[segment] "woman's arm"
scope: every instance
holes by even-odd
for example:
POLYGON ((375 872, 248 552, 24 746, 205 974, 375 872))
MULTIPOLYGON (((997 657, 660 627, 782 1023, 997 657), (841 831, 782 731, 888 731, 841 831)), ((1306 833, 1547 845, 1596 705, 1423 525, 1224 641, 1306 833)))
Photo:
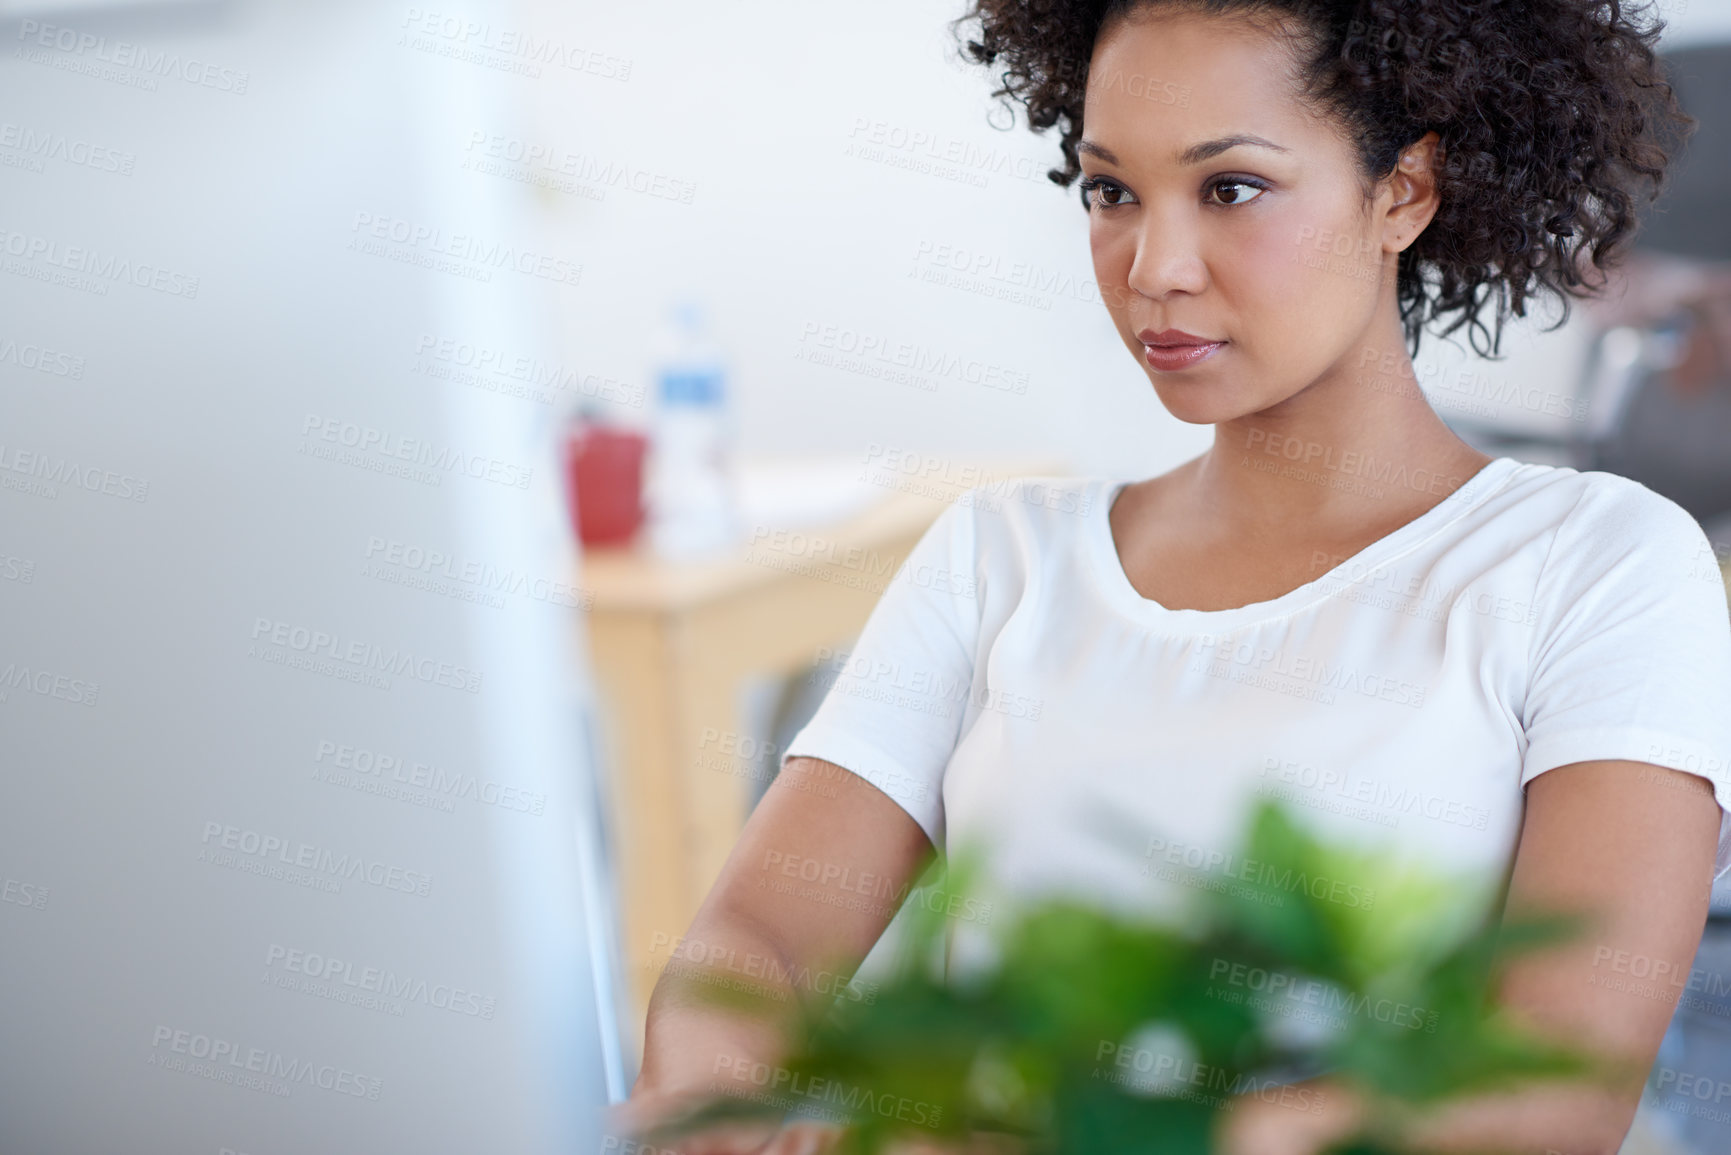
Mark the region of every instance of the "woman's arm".
MULTIPOLYGON (((1552 1090, 1540 1088, 1464 1099, 1422 1118, 1412 1137, 1422 1151, 1439 1153, 1485 1149, 1541 1155, 1615 1155, 1631 1124, 1646 1079, 1687 978, 1707 916, 1720 815, 1710 782, 1697 776, 1629 760, 1573 763, 1536 776, 1529 784, 1522 834, 1509 887, 1506 915, 1574 910, 1591 919, 1584 931, 1565 943, 1521 956, 1511 964, 1495 997, 1530 1030, 1629 1064, 1629 1075, 1608 1088, 1600 1084, 1552 1090), (1659 997, 1627 989, 1635 959, 1659 997)), ((1360 1108, 1350 1091, 1331 1087, 1326 1099, 1334 1109, 1314 1127, 1280 1108, 1260 1109, 1251 1101, 1234 1111, 1224 1130, 1228 1151, 1272 1155, 1313 1152, 1357 1126, 1360 1108)))
POLYGON ((699 996, 706 979, 731 986, 760 985, 791 1009, 826 1005, 869 951, 932 856, 932 845, 918 824, 881 790, 842 768, 815 758, 791 757, 748 819, 740 838, 684 938, 687 944, 702 943, 702 953, 691 947, 658 979, 648 1006, 643 1064, 631 1100, 637 1106, 707 1091, 752 1062, 776 1063, 782 1051, 781 1024, 704 1003, 699 996))

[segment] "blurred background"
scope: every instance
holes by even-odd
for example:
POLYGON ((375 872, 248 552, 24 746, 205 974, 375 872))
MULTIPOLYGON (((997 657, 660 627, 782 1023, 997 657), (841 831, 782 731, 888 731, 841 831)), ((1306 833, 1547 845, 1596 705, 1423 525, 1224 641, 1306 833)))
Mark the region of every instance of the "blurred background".
MULTIPOLYGON (((144 3, 0 0, 0 983, 0 1152, 607 1151, 599 1114, 634 1078, 645 1000, 778 760, 912 542, 966 488, 1039 473, 1149 477, 1207 448, 1212 431, 1171 419, 1119 343, 1091 278, 1085 214, 1045 176, 1059 152, 988 99, 988 78, 961 63, 945 23, 962 7, 887 0, 862 11, 772 0, 659 4, 204 0, 144 3)), ((1668 0, 1664 46, 1698 133, 1646 229, 1620 303, 1516 326, 1501 362, 1427 340, 1418 377, 1440 414, 1485 452, 1633 476, 1694 513, 1724 560, 1731 541, 1731 0, 1668 0)), ((1628 1152, 1731 1150, 1731 1118, 1677 1086, 1731 1086, 1730 894, 1711 923, 1628 1152)))

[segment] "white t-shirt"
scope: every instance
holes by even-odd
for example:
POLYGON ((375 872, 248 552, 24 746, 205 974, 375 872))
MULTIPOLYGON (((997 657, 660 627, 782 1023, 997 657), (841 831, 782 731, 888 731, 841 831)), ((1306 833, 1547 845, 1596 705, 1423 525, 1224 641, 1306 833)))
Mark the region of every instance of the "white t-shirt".
POLYGON ((1708 777, 1722 809, 1715 877, 1731 867, 1731 619, 1723 578, 1703 530, 1679 505, 1622 476, 1497 459, 1433 508, 1313 581, 1275 599, 1220 611, 1170 610, 1138 594, 1123 570, 1110 533, 1108 508, 1126 482, 1097 477, 1024 479, 1006 495, 977 487, 940 514, 884 591, 853 649, 832 655, 837 682, 782 755, 823 758, 861 776, 899 803, 940 849, 969 845, 988 852, 993 892, 1018 899, 1057 892, 1169 915, 1202 877, 1246 877, 1237 849, 1252 803, 1271 795, 1318 835, 1504 881, 1518 844, 1526 783, 1549 768, 1591 759, 1630 759, 1708 777))

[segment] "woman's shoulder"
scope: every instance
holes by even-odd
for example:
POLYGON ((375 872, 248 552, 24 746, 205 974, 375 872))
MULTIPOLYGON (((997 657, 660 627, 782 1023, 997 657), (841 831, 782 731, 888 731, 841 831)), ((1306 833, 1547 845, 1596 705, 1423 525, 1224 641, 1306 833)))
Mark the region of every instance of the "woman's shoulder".
POLYGON ((1696 518, 1674 500, 1633 479, 1610 472, 1521 462, 1512 475, 1509 492, 1521 505, 1552 522, 1557 532, 1570 538, 1585 537, 1606 545, 1617 543, 1664 546, 1705 541, 1705 534, 1696 518))
POLYGON ((965 555, 980 581, 1002 589, 1025 588, 1038 572, 1090 552, 1095 519, 1103 520, 1115 481, 1099 475, 1027 475, 990 479, 959 493, 941 520, 948 524, 943 532, 957 556, 965 555))
POLYGON ((1548 540, 1541 582, 1555 588, 1605 582, 1662 587, 1671 580, 1696 579, 1708 585, 1722 580, 1718 560, 1701 523, 1677 502, 1630 478, 1603 471, 1524 463, 1514 471, 1504 495, 1509 516, 1528 521, 1522 528, 1536 540, 1548 540))

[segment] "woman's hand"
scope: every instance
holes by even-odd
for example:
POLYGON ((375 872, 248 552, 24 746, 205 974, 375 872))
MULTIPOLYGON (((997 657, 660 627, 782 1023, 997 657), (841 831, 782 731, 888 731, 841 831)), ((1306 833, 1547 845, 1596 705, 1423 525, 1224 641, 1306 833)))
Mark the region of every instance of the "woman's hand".
POLYGON ((735 1121, 717 1125, 658 1144, 644 1138, 656 1125, 675 1118, 711 1096, 700 1090, 681 1093, 641 1091, 609 1111, 607 1134, 622 1140, 619 1149, 637 1155, 821 1155, 836 1148, 841 1129, 832 1124, 804 1121, 785 1123, 778 1121, 735 1121))
MULTIPOLYGON (((621 1144, 620 1150, 635 1155, 824 1155, 837 1149, 844 1132, 839 1125, 814 1121, 729 1123, 654 1145, 640 1137, 660 1121, 673 1118, 707 1097, 702 1091, 679 1094, 644 1092, 613 1108, 608 1129, 610 1135, 641 1145, 634 1148, 621 1144)), ((1009 1136, 984 1134, 939 1142, 911 1134, 893 1140, 885 1155, 1024 1155, 1025 1149, 1009 1136)))
POLYGON ((1291 1094, 1279 1094, 1271 1100, 1266 1093, 1246 1093, 1235 1098, 1217 1118, 1215 1144, 1218 1155, 1315 1155, 1358 1131, 1365 1115, 1362 1097, 1345 1085, 1325 1078, 1294 1085, 1291 1094), (1312 1104, 1312 1110, 1295 1104, 1312 1104))

